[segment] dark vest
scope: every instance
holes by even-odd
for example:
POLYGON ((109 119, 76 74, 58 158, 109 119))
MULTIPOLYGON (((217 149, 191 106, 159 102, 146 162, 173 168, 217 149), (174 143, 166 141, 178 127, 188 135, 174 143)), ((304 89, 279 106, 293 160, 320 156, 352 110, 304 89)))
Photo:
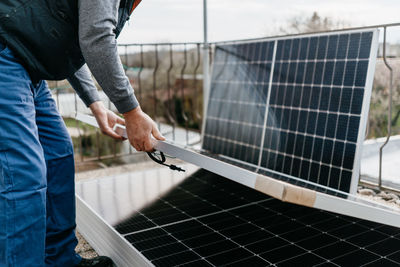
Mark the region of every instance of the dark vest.
MULTIPOLYGON (((43 79, 52 80, 61 80, 67 78, 78 70, 85 62, 79 46, 78 31, 78 0, 0 0, 0 41, 4 43, 14 52, 28 72, 33 81, 38 81, 43 79)), ((118 15, 118 24, 115 30, 116 38, 129 18, 132 9, 138 0, 121 0, 118 15)))

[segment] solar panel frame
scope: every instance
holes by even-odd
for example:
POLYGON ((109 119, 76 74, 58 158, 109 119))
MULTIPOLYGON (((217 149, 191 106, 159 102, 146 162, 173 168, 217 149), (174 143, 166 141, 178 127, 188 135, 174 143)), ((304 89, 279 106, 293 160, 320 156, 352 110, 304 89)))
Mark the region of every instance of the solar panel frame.
MULTIPOLYGON (((352 194, 356 194, 360 164, 360 160, 362 144, 365 136, 365 132, 372 88, 373 76, 376 61, 378 44, 379 30, 375 28, 372 28, 366 32, 372 32, 371 44, 368 57, 366 57, 365 52, 360 49, 357 50, 359 55, 364 52, 363 57, 369 59, 368 67, 365 81, 363 101, 360 114, 360 119, 358 122, 358 127, 357 142, 355 143, 354 162, 353 162, 349 192, 352 194)), ((350 43, 350 35, 360 33, 360 40, 362 35, 366 30, 349 30, 347 31, 337 31, 325 33, 309 34, 271 38, 267 38, 262 40, 275 42, 274 43, 274 48, 272 69, 269 75, 268 94, 264 118, 262 146, 264 143, 264 136, 265 138, 269 110, 271 105, 271 95, 273 83, 272 81, 275 74, 275 61, 277 57, 277 45, 279 41, 282 42, 296 38, 309 38, 308 45, 309 45, 312 37, 322 37, 337 36, 337 53, 340 57, 344 57, 343 53, 340 49, 339 44, 340 35, 346 35, 347 33, 348 38, 347 42, 350 43)), ((206 133, 207 119, 203 120, 202 135, 202 147, 204 147, 204 138, 206 133)), ((335 147, 332 147, 332 154, 330 158, 331 162, 323 169, 327 169, 332 166, 333 156, 333 150, 335 149, 340 150, 340 144, 335 144, 335 147)), ((208 92, 205 112, 205 119, 209 113, 210 92, 208 92)), ((258 166, 261 167, 263 149, 261 149, 258 159, 258 166)), ((240 44, 248 44, 260 42, 259 38, 258 40, 244 41, 240 44)), ((326 54, 333 49, 332 47, 328 47, 328 42, 326 45, 326 54)), ((338 126, 339 118, 343 124, 343 118, 338 115, 336 119, 336 122, 338 126)), ((222 44, 224 45, 236 44, 239 42, 228 42, 222 44)), ((300 50, 304 49, 304 47, 299 45, 298 51, 297 53, 301 55, 300 50)), ((331 81, 331 86, 333 86, 335 77, 332 74, 331 81)), ((296 159, 296 165, 303 159, 302 158, 296 159)), ((213 61, 212 70, 214 70, 216 60, 213 61)), ((307 71, 303 71, 304 80, 307 74, 307 71)), ((316 58, 321 58, 323 55, 315 55, 316 58)), ((291 160, 292 169, 295 160, 291 160)), ((353 95, 354 86, 352 86, 352 93, 353 95)), ((299 124, 299 117, 297 123, 297 128, 299 124)), ((249 163, 242 160, 244 164, 249 163)), ((347 125, 350 123, 348 118, 347 125)), ((327 118, 325 123, 329 122, 327 118)), ((285 57, 290 58, 290 55, 285 57)), ((344 148, 342 153, 345 153, 344 148)), ((361 43, 359 40, 359 46, 361 43)), ((344 82, 345 77, 343 77, 344 82)))

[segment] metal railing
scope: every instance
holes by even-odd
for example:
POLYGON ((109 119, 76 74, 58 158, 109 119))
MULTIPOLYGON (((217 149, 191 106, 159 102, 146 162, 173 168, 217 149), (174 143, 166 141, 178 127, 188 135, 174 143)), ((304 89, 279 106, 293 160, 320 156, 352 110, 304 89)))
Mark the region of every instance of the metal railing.
MULTIPOLYGON (((202 54, 202 43, 149 43, 147 44, 126 44, 118 46, 124 69, 134 89, 142 109, 154 119, 163 133, 168 135, 173 140, 188 145, 199 142, 199 134, 201 130, 203 111, 202 54)), ((76 112, 91 114, 79 99, 67 82, 60 82, 50 82, 50 87, 54 89, 53 93, 61 114, 65 119, 73 139, 75 148, 77 165, 80 165, 95 161, 117 160, 125 156, 137 154, 127 143, 122 143, 101 135, 98 130, 74 120, 76 112)), ((116 112, 115 107, 100 90, 100 95, 108 108, 116 112)))
MULTIPOLYGON (((191 133, 200 134, 203 116, 203 90, 202 75, 204 52, 202 43, 188 43, 159 43, 125 44, 118 47, 126 73, 135 89, 135 93, 144 111, 154 118, 164 133, 170 134, 170 138, 175 141, 179 140, 186 145, 191 143, 191 133)), ((70 125, 76 132, 74 136, 75 149, 78 155, 77 164, 95 161, 113 160, 135 154, 129 145, 122 149, 121 143, 102 136, 95 130, 75 121, 75 126, 70 125)), ((389 90, 382 90, 377 93, 385 95, 382 99, 388 103, 388 109, 386 114, 382 119, 387 121, 386 139, 378 151, 379 155, 379 179, 376 186, 383 189, 382 180, 382 164, 385 146, 390 142, 390 137, 393 132, 391 120, 393 115, 394 73, 397 69, 392 67, 391 63, 399 59, 387 54, 387 30, 400 27, 400 23, 377 25, 365 27, 352 28, 348 30, 360 29, 379 28, 383 30, 382 36, 383 50, 378 60, 382 62, 389 72, 388 86, 389 90)), ((61 82, 52 84, 56 89, 54 93, 57 103, 63 116, 72 118, 76 112, 86 112, 87 110, 67 84, 61 82), (73 110, 63 111, 63 102, 67 98, 73 102, 73 110)), ((210 53, 208 57, 211 63, 213 57, 212 48, 219 44, 234 43, 261 40, 267 40, 274 37, 218 42, 210 43, 210 53)), ((367 133, 376 134, 373 130, 376 123, 372 120, 375 114, 370 114, 371 121, 368 125, 367 133)), ((115 111, 115 106, 103 95, 104 100, 109 108, 115 111)), ((398 91, 400 87, 400 80, 396 86, 398 91)))

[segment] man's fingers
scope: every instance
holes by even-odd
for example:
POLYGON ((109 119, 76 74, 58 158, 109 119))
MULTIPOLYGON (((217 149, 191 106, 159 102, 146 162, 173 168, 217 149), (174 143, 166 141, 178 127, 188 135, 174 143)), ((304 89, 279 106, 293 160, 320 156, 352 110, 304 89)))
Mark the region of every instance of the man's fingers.
POLYGON ((153 149, 153 145, 150 138, 146 139, 148 140, 145 140, 144 144, 144 148, 146 152, 151 152, 155 149, 153 149))
POLYGON ((118 124, 125 125, 125 120, 122 118, 118 116, 117 115, 117 120, 116 121, 118 124))
POLYGON ((123 137, 114 132, 111 128, 107 127, 106 127, 102 129, 103 134, 107 135, 117 140, 126 140, 123 137))
POLYGON ((138 145, 137 143, 133 145, 136 150, 138 151, 142 151, 142 150, 139 144, 138 145))
POLYGON ((152 130, 152 134, 155 138, 155 139, 163 141, 165 140, 165 137, 163 136, 162 135, 156 126, 153 126, 152 130))

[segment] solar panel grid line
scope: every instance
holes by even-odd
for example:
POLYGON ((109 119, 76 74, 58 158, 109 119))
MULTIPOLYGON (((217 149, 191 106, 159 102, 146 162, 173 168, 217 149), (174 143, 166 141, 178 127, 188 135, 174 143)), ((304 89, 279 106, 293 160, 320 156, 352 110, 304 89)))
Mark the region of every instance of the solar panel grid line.
MULTIPOLYGON (((265 84, 264 82, 260 82, 254 81, 251 82, 247 81, 238 81, 220 80, 216 80, 218 81, 213 81, 214 84, 224 84, 229 82, 235 84, 244 84, 242 85, 251 84, 265 84)), ((284 82, 280 81, 279 83, 279 85, 290 86, 294 86, 298 85, 305 86, 313 86, 316 84, 308 83, 300 83, 284 82)), ((352 86, 340 85, 335 85, 335 84, 331 86, 334 88, 344 88, 348 87, 349 88, 360 89, 364 89, 364 86, 350 85, 352 86)), ((367 62, 367 60, 342 60, 340 61, 347 62, 355 63, 360 62, 367 62)), ((273 85, 278 85, 278 83, 275 83, 274 81, 273 85)))
MULTIPOLYGON (((229 78, 227 83, 224 84, 229 88, 231 85, 231 81, 236 80, 236 77, 241 74, 237 72, 240 70, 240 69, 238 65, 234 66, 234 71, 232 72, 232 76, 230 80, 229 78)), ((224 105, 220 105, 221 110, 223 107, 224 109, 224 105)), ((216 141, 215 139, 214 142, 216 141)), ((228 60, 227 62, 229 62, 228 60)), ((241 93, 240 91, 239 93, 241 93)))
MULTIPOLYGON (((274 168, 276 171, 277 167, 278 159, 279 158, 275 157, 273 170, 274 168)), ((286 99, 287 88, 287 84, 284 88, 283 100, 284 99, 286 99)), ((279 125, 281 125, 283 124, 283 120, 284 116, 283 113, 282 113, 279 119, 280 121, 279 125)), ((291 56, 292 52, 292 48, 293 42, 290 43, 289 54, 289 59, 291 56)), ((289 71, 287 71, 285 80, 288 80, 289 74, 290 74, 289 71)), ((280 70, 279 74, 281 75, 282 69, 283 64, 280 65, 280 70)), ((287 51, 282 51, 284 57, 286 55, 287 51)), ((284 143, 285 141, 285 145, 283 145, 284 147, 286 146, 287 138, 285 138, 284 143)), ((282 163, 282 165, 281 172, 284 165, 282 163)), ((269 160, 266 161, 269 162, 269 160)), ((272 138, 271 141, 272 143, 272 138)), ((285 44, 286 46, 286 43, 285 44)))
MULTIPOLYGON (((238 75, 238 71, 239 67, 238 66, 234 66, 234 73, 233 71, 234 75, 232 76, 236 77, 238 75)), ((237 80, 235 79, 231 79, 231 81, 228 81, 227 84, 230 84, 232 80, 235 81, 233 80, 237 80)), ((237 133, 232 133, 235 134, 237 133)), ((235 149, 234 147, 233 149, 235 149)))
MULTIPOLYGON (((269 81, 267 96, 267 103, 270 96, 271 82, 274 65, 274 55, 271 63, 271 67, 269 81)), ((259 149, 259 153, 258 158, 254 159, 256 150, 253 150, 252 160, 253 162, 260 161, 261 154, 261 152, 263 150, 259 149)), ((258 58, 259 56, 259 62, 262 62, 262 44, 258 43, 257 43, 259 47, 258 58)), ((266 122, 266 118, 268 115, 268 108, 266 105, 264 116, 264 120, 263 124, 265 128, 266 122)), ((261 138, 260 142, 261 142, 260 147, 261 149, 264 140, 264 136, 265 132, 263 131, 262 130, 261 138)), ((261 73, 260 75, 260 67, 257 68, 257 73, 256 77, 258 77, 263 74, 261 73)), ((274 47, 273 50, 273 56, 276 50, 276 42, 273 42, 274 47)), ((271 43, 268 43, 268 47, 270 44, 271 43)))
MULTIPOLYGON (((379 32, 376 28, 373 32, 372 37, 371 44, 371 48, 369 52, 369 57, 370 61, 368 65, 367 76, 366 75, 365 87, 366 89, 364 95, 362 109, 361 113, 365 115, 361 117, 360 124, 360 129, 366 129, 371 98, 373 81, 373 75, 371 75, 374 71, 375 66, 377 57, 377 51, 379 32)), ((353 173, 353 179, 350 190, 351 193, 354 194, 357 192, 357 187, 359 174, 360 170, 361 160, 362 147, 365 136, 365 131, 359 131, 358 136, 358 149, 356 149, 354 166, 356 166, 356 170, 353 173)))
MULTIPOLYGON (((304 158, 294 155, 290 155, 283 152, 272 150, 273 149, 264 148, 263 151, 273 152, 279 155, 286 157, 286 156, 290 156, 294 159, 298 159, 306 162, 319 164, 323 166, 334 168, 342 171, 346 171, 350 172, 353 170, 339 166, 336 166, 322 162, 316 161, 312 159, 304 158)), ((253 145, 221 137, 215 136, 211 136, 216 140, 218 140, 238 145, 249 147, 253 149, 258 149, 258 147, 253 145)), ((265 168, 261 166, 257 165, 256 165, 242 161, 240 161, 240 163, 253 166, 254 167, 258 170, 260 170, 264 169, 268 171, 271 171, 271 169, 265 168)), ((225 157, 231 160, 235 160, 232 158, 225 156, 221 155, 221 157, 225 157)), ((291 177, 295 177, 297 176, 289 175, 291 177)), ((298 178, 297 177, 298 181, 303 181, 298 178)), ((280 172, 275 172, 281 174, 283 174, 280 172)), ((324 139, 328 140, 330 139, 326 138, 324 139)), ((285 132, 290 132, 288 131, 282 131, 285 132)), ((313 184, 317 184, 319 183, 315 183, 313 184)), ((313 183, 312 181, 310 184, 313 183)), ((206 136, 208 136, 207 133, 206 136)), ((318 136, 313 136, 316 137, 318 136)))
MULTIPOLYGON (((330 166, 328 174, 327 183, 329 186, 332 170, 332 162, 333 152, 334 150, 332 148, 331 153, 330 166)), ((325 122, 325 130, 324 141, 322 145, 322 151, 324 151, 325 146, 326 142, 325 141, 328 129, 328 118, 325 122)), ((335 57, 337 56, 337 51, 339 47, 339 41, 337 37, 337 42, 336 46, 335 57)), ((332 94, 330 94, 329 99, 329 104, 328 104, 330 107, 332 100, 332 94)), ((338 119, 336 122, 335 132, 334 136, 336 136, 337 127, 338 119)), ((319 171, 318 175, 320 178, 321 172, 321 168, 320 166, 318 173, 319 171)), ((336 62, 335 60, 333 67, 333 71, 334 71, 336 66, 336 62)), ((346 59, 348 55, 348 49, 346 49, 346 59)), ((326 58, 328 53, 328 49, 326 49, 326 53, 325 58, 326 58)), ((320 161, 322 162, 323 153, 322 155, 321 153, 320 161)), ((339 180, 338 184, 340 184, 341 175, 339 175, 339 180)), ((333 84, 333 77, 332 77, 330 86, 331 85, 333 84)), ((339 99, 339 105, 340 107, 341 100, 340 96, 339 99)), ((340 95, 342 91, 340 89, 340 95)), ((327 46, 329 43, 328 41, 327 46)), ((326 62, 324 65, 325 66, 326 62)), ((324 79, 325 81, 325 76, 324 79)))
MULTIPOLYGON (((322 136, 316 134, 312 135, 307 133, 298 132, 290 130, 277 128, 275 127, 271 127, 267 126, 266 128, 268 129, 275 130, 279 130, 286 133, 290 133, 303 136, 306 137, 310 137, 323 139, 328 140, 335 141, 338 139, 322 136)), ((343 143, 356 144, 355 142, 347 141, 342 141, 343 143)), ((267 150, 266 148, 265 150, 267 150)))
MULTIPOLYGON (((270 126, 266 126, 265 129, 276 130, 282 131, 282 132, 295 134, 297 135, 301 135, 305 137, 310 137, 317 138, 334 141, 336 141, 339 139, 323 136, 324 135, 311 134, 295 131, 294 131, 287 129, 283 129, 275 127, 270 126)), ((208 119, 213 120, 231 123, 233 124, 237 124, 254 127, 256 128, 260 128, 263 126, 247 122, 240 122, 228 119, 221 118, 210 116, 209 115, 208 119)), ((219 138, 222 140, 230 140, 230 142, 245 145, 252 147, 256 147, 256 146, 239 142, 235 140, 231 140, 229 139, 211 135, 209 134, 204 134, 206 135, 217 139, 219 138)), ((345 140, 338 140, 341 142, 348 144, 352 144, 356 145, 358 143, 356 142, 345 140)), ((264 148, 264 150, 268 150, 266 149, 264 148)))
MULTIPOLYGON (((314 138, 312 139, 311 152, 311 159, 314 155, 314 152, 316 132, 317 128, 317 126, 319 125, 315 124, 314 131, 314 138)), ((315 71, 317 67, 317 64, 314 64, 314 69, 312 81, 312 84, 314 84, 314 80, 316 75, 315 76, 315 71)), ((309 181, 310 180, 311 172, 311 166, 309 169, 308 176, 307 175, 309 181)), ((317 46, 317 50, 315 51, 319 51, 318 49, 320 45, 320 39, 318 38, 317 46)), ((318 102, 320 105, 321 99, 321 95, 323 94, 319 94, 319 98, 318 102)), ((319 115, 320 117, 320 112, 317 112, 317 116, 316 120, 318 121, 319 115)), ((319 183, 319 174, 317 178, 317 183, 319 183)), ((325 64, 324 63, 323 68, 325 68, 325 64)), ((326 58, 326 55, 325 56, 326 58)), ((323 74, 323 71, 322 72, 323 74)))
MULTIPOLYGON (((289 169, 289 173, 293 174, 292 173, 293 165, 293 157, 291 161, 288 165, 290 165, 289 169)), ((292 120, 293 113, 291 108, 290 108, 289 111, 289 121, 293 121, 292 120)), ((291 105, 289 106, 292 107, 294 104, 294 98, 295 94, 293 92, 291 99, 291 105)), ((296 64, 294 77, 297 77, 298 69, 298 64, 296 64)), ((286 135, 286 142, 285 146, 287 146, 288 140, 288 135, 286 135)), ((296 131, 297 133, 298 125, 298 120, 296 123, 296 131)), ((286 161, 284 161, 284 165, 282 167, 284 170, 286 163, 286 161)), ((300 49, 300 47, 299 45, 297 53, 299 53, 300 49)), ((295 41, 292 41, 292 47, 294 42, 295 41)), ((295 137, 295 143, 296 141, 296 135, 295 137)))
MULTIPOLYGON (((361 117, 361 115, 354 114, 341 112, 340 111, 336 112, 335 111, 331 111, 327 110, 329 111, 324 112, 329 115, 329 114, 338 115, 348 116, 361 117)), ((290 107, 290 109, 298 111, 316 112, 318 112, 318 110, 317 109, 313 109, 307 108, 307 109, 300 107, 290 107)), ((281 105, 271 104, 270 103, 270 107, 277 108, 285 108, 285 107, 281 105)))
MULTIPOLYGON (((273 54, 272 57, 273 59, 271 63, 271 68, 269 80, 267 97, 266 100, 266 105, 265 112, 264 116, 263 129, 266 127, 269 113, 269 104, 271 95, 272 87, 273 75, 275 66, 276 54, 277 45, 277 41, 275 41, 274 44, 273 54)), ((258 163, 258 167, 262 166, 261 165, 263 150, 265 140, 265 136, 266 132, 264 129, 262 132, 261 140, 258 163)))
MULTIPOLYGON (((298 131, 300 120, 300 116, 298 116, 296 127, 296 133, 298 133, 298 131)), ((309 40, 307 43, 307 47, 306 58, 308 57, 309 51, 309 40)), ((306 75, 306 74, 305 70, 303 74, 302 81, 300 81, 304 84, 305 79, 306 75)), ((301 85, 302 90, 301 91, 300 99, 302 99, 303 95, 303 90, 304 86, 305 85, 301 85)), ((292 161, 290 171, 290 173, 293 173, 293 162, 295 161, 292 161)), ((297 135, 295 135, 294 147, 296 147, 297 139, 297 135)), ((299 170, 298 174, 300 174, 302 165, 301 164, 299 170)), ((299 54, 300 52, 301 46, 299 46, 299 54)), ((300 160, 303 160, 303 158, 301 155, 300 160)), ((299 62, 298 58, 297 60, 297 63, 299 62)), ((299 65, 297 64, 297 69, 299 65)), ((293 96, 294 98, 294 93, 293 96)), ((292 105, 291 108, 292 110, 292 105)))
MULTIPOLYGON (((232 80, 237 80, 238 78, 236 77, 242 77, 246 78, 247 72, 246 74, 246 69, 244 69, 247 65, 247 64, 242 67, 238 66, 240 65, 235 65, 234 74, 232 78, 225 84, 230 84, 231 79, 232 80)), ((247 60, 245 59, 249 57, 250 50, 247 46, 245 52, 243 56, 243 60, 247 60)), ((239 105, 237 110, 238 114, 236 115, 241 115, 239 114, 244 111, 241 110, 241 107, 243 106, 239 105)), ((242 95, 244 94, 244 90, 240 90, 239 93, 239 99, 243 98, 242 95)), ((240 138, 236 135, 240 134, 237 132, 232 133, 235 134, 237 138, 240 138)), ((243 127, 239 128, 237 128, 238 130, 243 131, 243 127)), ((223 151, 223 149, 220 149, 220 151, 223 151)), ((226 132, 226 134, 230 134, 228 133, 226 132)), ((239 135, 242 136, 242 134, 239 135)))
MULTIPOLYGON (((247 73, 245 74, 249 79, 249 81, 253 81, 255 79, 250 79, 251 76, 253 72, 251 66, 250 68, 246 68, 247 73)), ((245 59, 246 62, 247 60, 247 59, 251 58, 250 55, 252 52, 255 53, 255 49, 251 49, 251 47, 249 46, 247 46, 248 55, 245 59)), ((241 129, 241 134, 242 138, 241 138, 243 141, 243 136, 249 133, 246 133, 246 129, 244 127, 240 127, 241 129)), ((250 161, 253 161, 254 159, 254 152, 259 149, 258 148, 254 149, 251 149, 251 154, 250 161)), ((249 116, 250 118, 254 116, 255 109, 253 108, 252 110, 251 108, 249 114, 252 114, 249 116)), ((245 93, 245 90, 241 90, 242 93, 245 93)), ((245 66, 249 66, 248 64, 245 66)), ((249 87, 248 89, 250 89, 249 87)))
MULTIPOLYGON (((205 94, 204 113, 204 118, 206 118, 206 117, 209 112, 210 100, 212 97, 211 93, 212 94, 211 90, 208 90, 205 94)), ((206 124, 206 119, 203 119, 202 123, 201 132, 201 147, 203 147, 204 143, 204 138, 206 130, 207 122, 206 124)), ((211 88, 213 75, 214 75, 215 71, 214 71, 216 64, 212 64, 210 68, 210 73, 211 75, 209 88, 211 88)), ((218 55, 215 51, 214 55, 214 59, 213 63, 218 62, 217 57, 218 55)), ((227 53, 225 56, 225 63, 227 60, 227 53)), ((224 70, 220 70, 220 74, 218 75, 222 75, 222 71, 224 70)))
MULTIPOLYGON (((261 103, 254 103, 247 101, 242 101, 226 99, 220 99, 212 98, 211 101, 216 102, 228 103, 233 104, 241 104, 248 105, 263 106, 263 104, 261 103)), ((213 116, 208 116, 211 117, 213 116)), ((216 118, 218 117, 213 117, 216 118)))
MULTIPOLYGON (((350 120, 350 118, 347 122, 347 128, 345 136, 346 136, 345 141, 344 139, 345 144, 345 146, 348 141, 348 131, 350 120)), ((343 149, 342 158, 342 166, 343 166, 345 158, 345 149, 343 149)), ((349 51, 349 49, 346 49, 346 56, 345 58, 347 59, 349 51)), ((346 68, 348 63, 346 59, 344 63, 344 68, 346 68)), ((344 84, 345 78, 345 76, 343 75, 341 83, 344 84)), ((348 38, 347 47, 349 47, 350 43, 350 38, 348 38)), ((339 179, 338 184, 341 184, 341 176, 339 176, 339 179)), ((336 125, 336 129, 337 131, 339 121, 338 119, 336 125)), ((354 86, 351 94, 351 99, 353 98, 353 94, 354 86)), ((349 117, 352 115, 349 108, 349 117)), ((360 50, 360 47, 361 43, 360 41, 358 48, 359 46, 358 50, 360 50)), ((331 157, 333 157, 333 153, 334 151, 332 148, 332 153, 331 157)), ((341 97, 339 101, 340 101, 339 105, 340 107, 341 101, 341 97)), ((329 170, 329 175, 331 174, 331 170, 329 170)), ((354 76, 353 85, 354 85, 354 82, 355 78, 354 76)), ((342 90, 341 89, 340 94, 342 94, 342 90)), ((339 45, 339 41, 338 39, 338 43, 339 45)), ((330 176, 328 179, 330 180, 330 176)), ((336 48, 339 49, 339 47, 336 48)), ((354 179, 353 176, 352 179, 354 179)))

